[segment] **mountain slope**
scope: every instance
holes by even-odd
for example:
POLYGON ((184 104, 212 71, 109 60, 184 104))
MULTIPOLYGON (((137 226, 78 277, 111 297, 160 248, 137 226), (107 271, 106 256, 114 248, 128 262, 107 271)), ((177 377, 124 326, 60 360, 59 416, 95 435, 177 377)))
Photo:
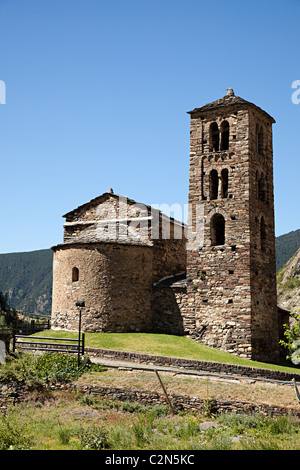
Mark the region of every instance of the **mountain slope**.
POLYGON ((295 254, 297 250, 300 246, 300 229, 288 233, 275 238, 276 256, 276 270, 279 271, 288 261, 295 254))
POLYGON ((51 315, 52 289, 52 251, 47 249, 31 252, 0 254, 0 291, 8 294, 9 304, 13 307, 27 312, 51 315))

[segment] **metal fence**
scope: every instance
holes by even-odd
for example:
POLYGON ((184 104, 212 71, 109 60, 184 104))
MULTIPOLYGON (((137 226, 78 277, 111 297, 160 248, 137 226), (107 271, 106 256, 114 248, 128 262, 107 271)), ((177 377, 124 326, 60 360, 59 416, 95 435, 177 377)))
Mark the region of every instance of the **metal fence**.
POLYGON ((29 337, 29 335, 15 334, 13 336, 13 352, 17 349, 25 350, 30 351, 51 352, 56 353, 58 352, 65 353, 77 354, 78 358, 78 364, 79 366, 81 356, 84 356, 85 350, 85 335, 83 332, 77 339, 71 338, 67 338, 43 337, 39 336, 35 337, 29 337), (58 342, 63 341, 65 342, 58 342))
POLYGON ((13 352, 17 349, 32 350, 48 351, 55 352, 63 352, 74 353, 84 355, 85 345, 85 336, 83 332, 80 338, 67 338, 43 337, 40 336, 36 337, 28 337, 28 335, 16 334, 13 337, 13 352))

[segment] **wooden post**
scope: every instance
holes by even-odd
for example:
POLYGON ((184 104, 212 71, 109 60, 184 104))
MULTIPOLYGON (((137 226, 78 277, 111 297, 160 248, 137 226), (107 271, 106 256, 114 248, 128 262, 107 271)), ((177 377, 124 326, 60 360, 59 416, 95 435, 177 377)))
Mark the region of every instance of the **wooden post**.
POLYGON ((295 378, 293 378, 292 381, 294 385, 294 387, 296 394, 298 402, 300 402, 300 396, 297 386, 295 378))
POLYGON ((168 403, 171 411, 172 415, 174 415, 174 410, 171 402, 169 398, 166 390, 162 382, 157 370, 155 368, 155 372, 162 388, 166 397, 168 403))

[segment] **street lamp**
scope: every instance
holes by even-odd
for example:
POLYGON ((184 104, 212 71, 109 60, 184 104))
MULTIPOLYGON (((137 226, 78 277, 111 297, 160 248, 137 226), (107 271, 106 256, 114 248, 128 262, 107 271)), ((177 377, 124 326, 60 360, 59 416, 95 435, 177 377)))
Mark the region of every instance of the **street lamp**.
POLYGON ((80 348, 81 330, 81 309, 85 307, 85 302, 83 301, 77 301, 75 306, 79 308, 79 329, 78 346, 78 368, 80 364, 80 348))

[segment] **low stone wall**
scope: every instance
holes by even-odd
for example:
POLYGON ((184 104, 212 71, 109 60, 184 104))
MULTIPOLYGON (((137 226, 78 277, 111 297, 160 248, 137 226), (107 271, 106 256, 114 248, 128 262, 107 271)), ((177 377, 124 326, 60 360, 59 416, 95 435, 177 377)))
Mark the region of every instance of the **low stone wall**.
MULTIPOLYGON (((300 419, 300 409, 291 407, 275 406, 264 404, 260 404, 237 401, 232 402, 228 401, 212 399, 203 399, 196 397, 192 397, 174 394, 168 395, 173 407, 176 411, 199 412, 208 412, 216 414, 225 413, 247 414, 248 415, 260 414, 273 417, 278 416, 284 416, 289 415, 300 419)), ((103 387, 86 385, 82 385, 76 389, 82 392, 115 400, 124 401, 137 401, 147 405, 162 405, 169 406, 164 395, 158 393, 139 390, 132 390, 109 387, 103 387)))
POLYGON ((294 378, 297 382, 300 381, 300 371, 293 374, 281 371, 236 365, 212 362, 195 360, 173 357, 159 356, 121 351, 86 347, 85 351, 89 356, 100 357, 110 359, 141 363, 157 366, 164 366, 182 368, 190 370, 202 371, 206 371, 210 373, 218 373, 253 378, 264 378, 273 380, 290 381, 294 378))
MULTIPOLYGON (((272 417, 279 416, 293 416, 300 419, 300 409, 293 407, 276 406, 238 401, 228 401, 212 399, 205 399, 184 395, 168 394, 170 400, 175 411, 179 411, 220 414, 221 413, 231 413, 252 415, 259 414, 272 417)), ((65 384, 52 384, 48 385, 49 390, 62 389, 67 390, 71 390, 85 394, 89 394, 113 400, 123 401, 138 402, 147 405, 156 406, 160 405, 168 406, 167 400, 163 394, 141 390, 133 390, 110 387, 87 385, 65 384)), ((10 383, 0 386, 0 413, 5 414, 8 407, 19 404, 27 399, 31 392, 30 388, 22 384, 10 383)))

